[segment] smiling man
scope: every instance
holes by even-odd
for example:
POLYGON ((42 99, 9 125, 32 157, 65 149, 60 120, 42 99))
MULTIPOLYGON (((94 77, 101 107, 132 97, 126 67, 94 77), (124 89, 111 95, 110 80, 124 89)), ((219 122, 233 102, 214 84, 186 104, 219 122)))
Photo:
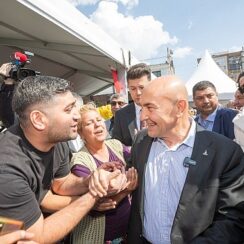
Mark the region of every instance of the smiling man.
POLYGON ((141 98, 142 113, 140 118, 147 121, 148 129, 138 132, 136 139, 132 147, 132 164, 138 171, 138 187, 133 193, 132 197, 131 214, 129 223, 128 244, 184 244, 217 243, 226 244, 243 243, 244 239, 243 231, 244 221, 244 160, 242 150, 236 143, 224 136, 203 129, 189 116, 188 95, 184 84, 176 76, 167 76, 158 78, 152 81, 144 88, 141 98))
MULTIPOLYGON (((28 77, 19 83, 13 95, 13 109, 17 114, 19 118, 19 124, 15 125, 7 130, 5 134, 0 134, 0 215, 16 219, 23 221, 28 231, 34 233, 34 240, 40 243, 55 243, 63 237, 74 228, 77 223, 81 220, 92 207, 98 198, 97 194, 103 197, 106 193, 107 185, 111 175, 116 175, 116 173, 104 176, 104 171, 96 170, 90 177, 90 181, 81 179, 75 176, 70 173, 69 158, 69 150, 66 141, 77 138, 77 126, 80 116, 76 107, 76 100, 70 91, 71 87, 68 81, 59 78, 46 76, 36 76, 34 77, 28 77), (61 209, 48 217, 44 219, 41 209, 41 207, 53 211, 61 209), (92 190, 93 194, 88 191, 88 184, 95 182, 95 184, 100 190, 92 190), (58 206, 53 202, 56 198, 51 192, 68 197, 59 196, 58 206), (99 185, 98 178, 103 180, 103 184, 99 185), (76 199, 67 196, 77 196, 76 199), (77 197, 82 194, 83 196, 77 197)), ((93 184, 89 187, 93 188, 93 184)))
POLYGON ((234 110, 227 108, 222 107, 219 103, 218 99, 218 95, 214 84, 208 81, 200 81, 194 85, 193 90, 193 100, 196 107, 198 113, 195 119, 197 123, 207 130, 216 132, 225 136, 231 139, 234 139, 234 125, 232 121, 238 112, 234 110))

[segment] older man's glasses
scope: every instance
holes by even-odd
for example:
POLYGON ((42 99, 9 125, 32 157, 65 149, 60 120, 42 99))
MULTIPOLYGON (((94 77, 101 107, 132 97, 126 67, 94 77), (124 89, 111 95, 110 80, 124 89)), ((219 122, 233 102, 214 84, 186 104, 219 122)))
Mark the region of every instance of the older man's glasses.
POLYGON ((118 103, 119 106, 123 106, 125 103, 121 101, 113 101, 109 104, 111 104, 111 106, 116 106, 118 103))

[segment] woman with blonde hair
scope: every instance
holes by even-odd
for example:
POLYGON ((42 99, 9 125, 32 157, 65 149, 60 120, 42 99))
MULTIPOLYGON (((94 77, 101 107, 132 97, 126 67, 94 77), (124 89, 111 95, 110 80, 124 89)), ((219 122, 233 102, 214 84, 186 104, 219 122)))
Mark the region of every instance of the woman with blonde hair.
MULTIPOLYGON (((126 184, 122 183, 120 191, 114 191, 112 187, 114 183, 111 183, 111 189, 107 197, 99 199, 95 207, 80 223, 73 231, 73 243, 77 244, 84 243, 94 243, 98 244, 109 243, 125 243, 127 227, 130 211, 130 207, 129 194, 137 187, 137 174, 136 169, 132 168, 125 172, 126 165, 125 158, 130 153, 129 148, 123 145, 120 141, 113 139, 105 140, 107 136, 107 131, 104 121, 93 104, 88 104, 81 107, 80 112, 81 117, 78 123, 78 132, 84 142, 84 146, 79 152, 74 154, 72 161, 73 165, 71 171, 76 175, 82 177, 87 177, 94 170, 98 167, 111 171, 117 169, 121 170, 126 180, 126 184)), ((123 181, 122 177, 116 181, 123 181)))

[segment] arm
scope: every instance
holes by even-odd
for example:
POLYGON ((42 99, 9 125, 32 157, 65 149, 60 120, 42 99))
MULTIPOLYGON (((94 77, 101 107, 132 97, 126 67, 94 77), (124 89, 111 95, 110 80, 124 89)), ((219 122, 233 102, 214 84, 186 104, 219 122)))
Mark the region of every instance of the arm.
POLYGON ((53 192, 60 195, 65 195, 74 196, 81 195, 87 192, 88 191, 88 187, 89 177, 84 178, 78 177, 73 174, 70 173, 66 176, 61 178, 57 178, 53 180, 52 187, 53 192))
POLYGON ((40 243, 55 243, 69 233, 80 221, 90 210, 96 202, 96 198, 89 193, 87 193, 73 202, 69 205, 61 210, 44 219, 42 214, 39 218, 33 225, 28 228, 28 232, 29 231, 35 234, 35 238, 34 239, 40 243))
POLYGON ((53 243, 66 235, 76 226, 79 222, 91 209, 95 203, 99 195, 102 197, 107 194, 105 189, 108 189, 109 183, 112 179, 120 174, 119 170, 112 172, 108 172, 102 169, 98 169, 91 175, 90 180, 93 182, 96 189, 95 194, 92 194, 89 192, 71 203, 66 207, 59 211, 58 211, 44 220, 42 214, 40 217, 28 230, 34 233, 36 240, 42 243, 53 243), (101 190, 97 190, 97 188, 101 188, 101 190), (103 196, 102 192, 106 193, 103 196), (50 228, 52 230, 50 233, 50 228))
POLYGON ((101 199, 96 204, 94 209, 98 211, 104 211, 115 208, 121 201, 123 199, 130 194, 136 189, 138 182, 138 175, 136 169, 135 170, 132 166, 126 173, 127 181, 127 185, 125 189, 119 193, 113 196, 107 198, 101 199))
POLYGON ((109 162, 107 163, 103 163, 99 168, 92 172, 91 173, 90 169, 83 165, 77 164, 74 165, 71 170, 73 174, 74 174, 78 177, 83 178, 91 177, 90 181, 89 182, 89 189, 91 193, 95 196, 97 195, 101 197, 105 195, 120 191, 124 189, 126 183, 126 179, 125 175, 121 173, 121 172, 116 165, 116 162, 109 162))
POLYGON ((45 196, 41 203, 41 208, 43 212, 48 213, 52 213, 62 209, 67 206, 72 202, 77 199, 78 199, 78 196, 62 196, 54 194, 50 189, 45 196))

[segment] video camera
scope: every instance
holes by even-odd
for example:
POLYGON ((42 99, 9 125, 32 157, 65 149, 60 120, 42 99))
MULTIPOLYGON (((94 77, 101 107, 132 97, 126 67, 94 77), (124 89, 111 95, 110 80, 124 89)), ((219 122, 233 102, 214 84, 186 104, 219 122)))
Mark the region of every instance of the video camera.
MULTIPOLYGON (((0 75, 2 79, 10 78, 16 82, 20 82, 25 78, 29 76, 35 76, 40 74, 40 72, 35 71, 31 69, 28 69, 24 68, 25 64, 29 64, 31 61, 28 56, 34 56, 34 54, 27 52, 22 53, 20 52, 15 52, 10 56, 11 60, 11 68, 7 75, 0 75)), ((3 122, 0 125, 0 133, 2 129, 7 128, 13 124, 15 120, 15 115, 13 111, 12 110, 12 100, 15 84, 16 83, 10 84, 6 84, 5 82, 1 82, 3 83, 0 83, 0 123, 3 122)))
POLYGON ((11 58, 11 62, 13 66, 9 73, 10 78, 16 81, 20 81, 29 76, 35 76, 40 74, 40 72, 30 69, 24 68, 25 64, 27 64, 31 63, 29 56, 34 56, 34 54, 30 52, 25 52, 23 53, 19 52, 15 52, 9 57, 11 58))

